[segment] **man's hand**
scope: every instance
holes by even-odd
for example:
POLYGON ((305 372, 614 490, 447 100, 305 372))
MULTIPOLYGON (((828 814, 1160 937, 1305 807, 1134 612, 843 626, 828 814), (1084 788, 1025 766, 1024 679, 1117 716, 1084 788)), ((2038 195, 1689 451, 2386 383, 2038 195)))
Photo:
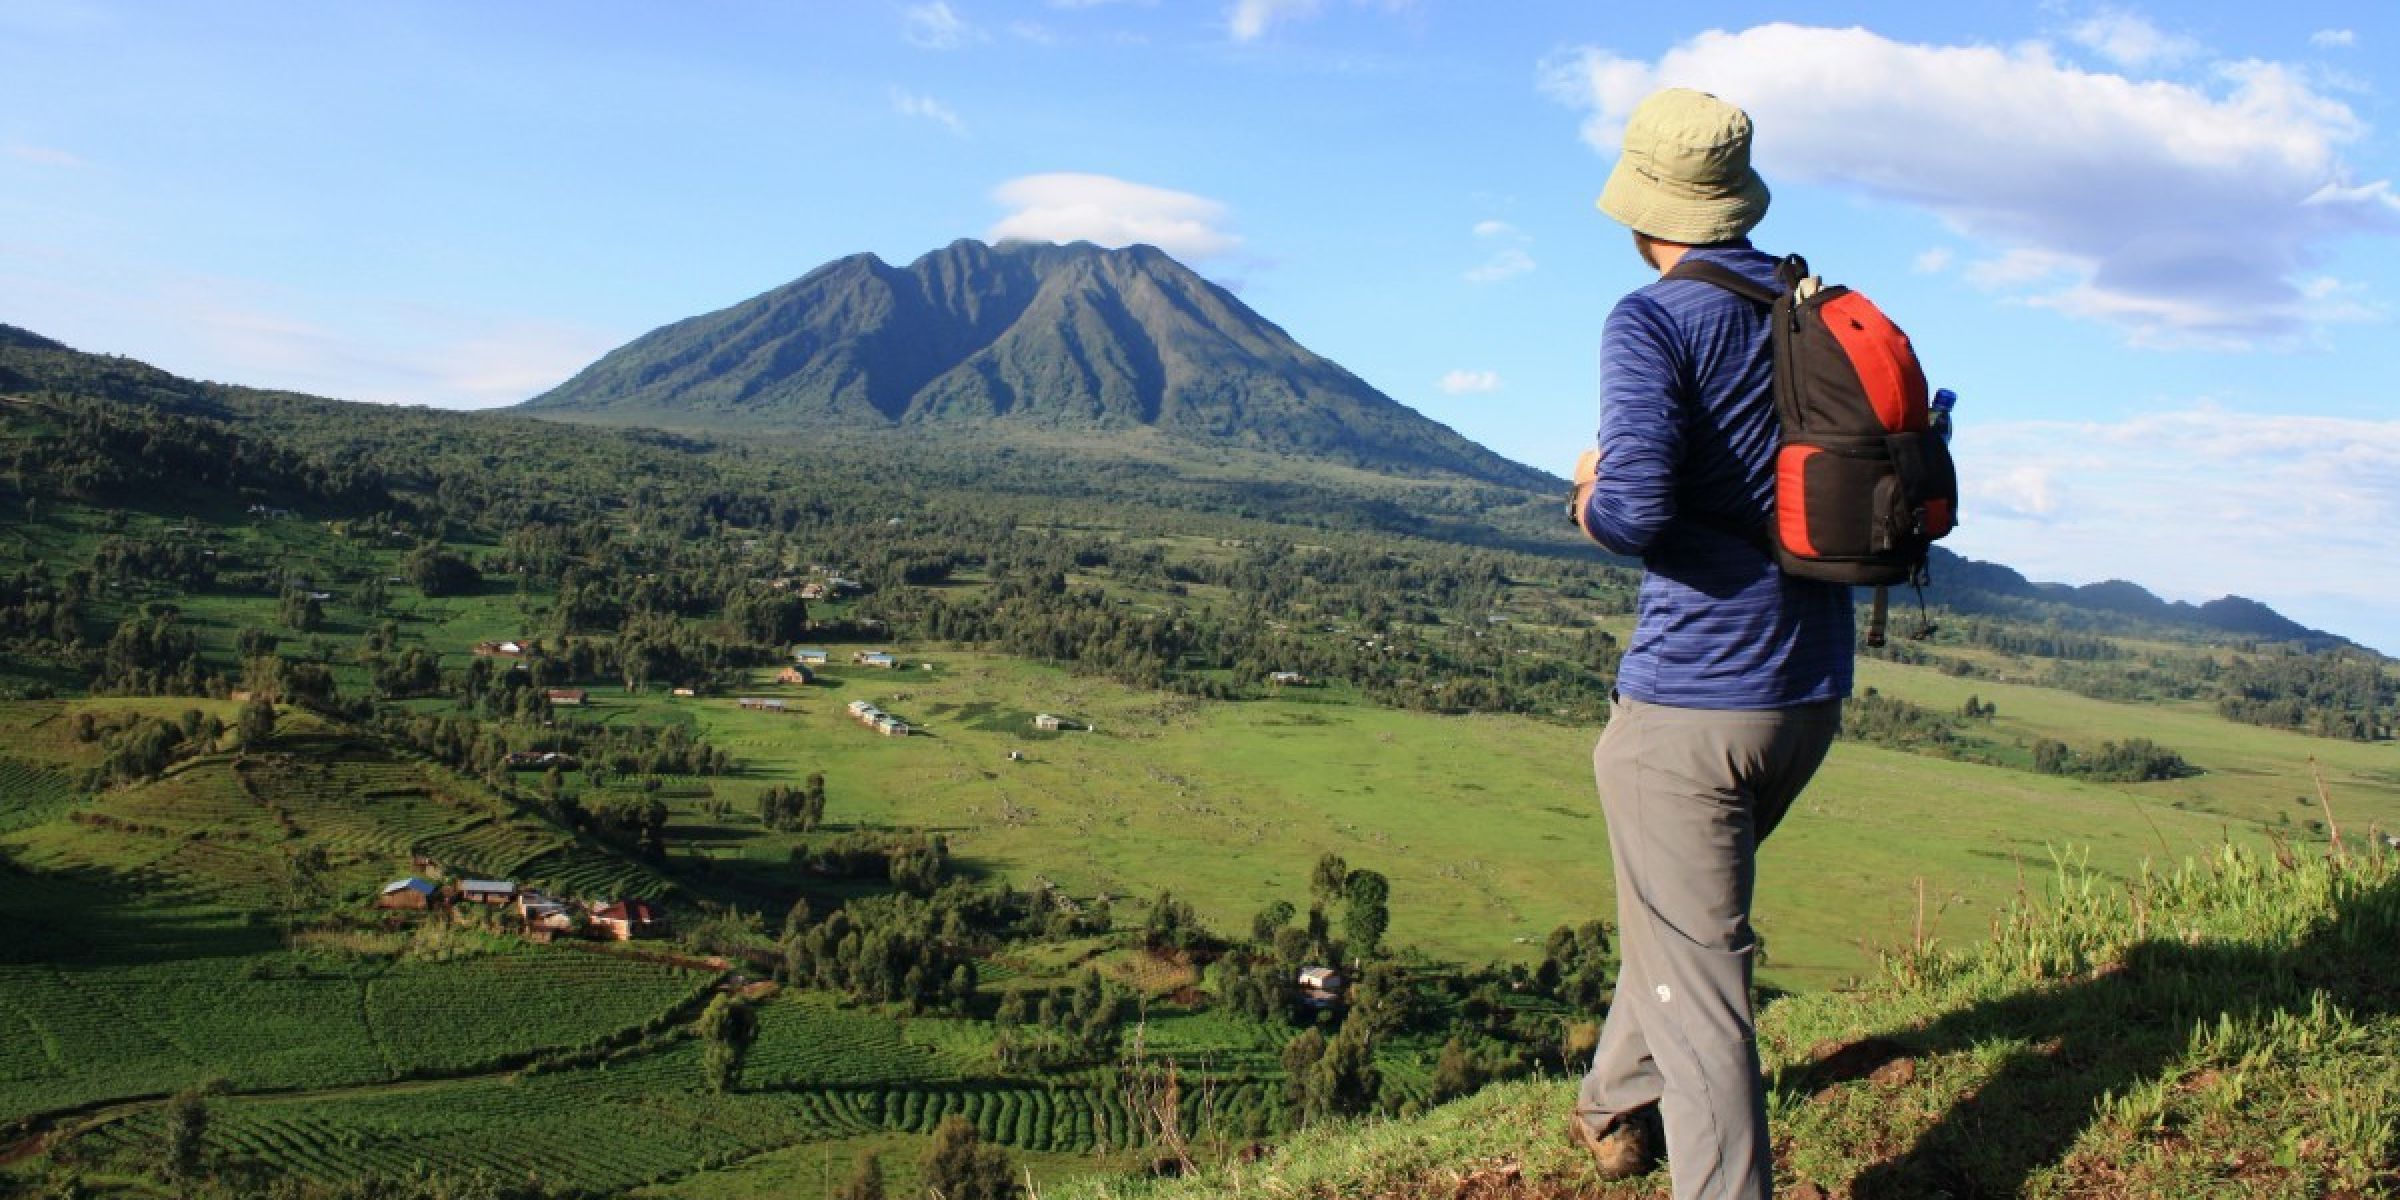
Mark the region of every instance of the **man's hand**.
POLYGON ((1580 456, 1575 468, 1568 506, 1568 515, 1572 523, 1589 537, 1589 531, 1583 528, 1583 515, 1590 495, 1597 480, 1602 455, 1598 449, 1587 449, 1580 456))

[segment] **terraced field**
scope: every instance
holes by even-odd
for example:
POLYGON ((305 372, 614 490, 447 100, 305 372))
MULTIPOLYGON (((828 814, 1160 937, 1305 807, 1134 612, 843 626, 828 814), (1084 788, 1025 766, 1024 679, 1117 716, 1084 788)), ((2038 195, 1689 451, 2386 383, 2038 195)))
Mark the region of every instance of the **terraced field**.
POLYGON ((505 1062, 541 1047, 576 1047, 647 1024, 685 1007, 712 982, 701 973, 609 954, 531 947, 454 962, 401 962, 365 981, 363 1009, 387 1060, 397 1069, 420 1072, 464 1071, 505 1062))
POLYGON ((65 811, 78 798, 74 778, 65 772, 20 758, 0 756, 0 833, 41 824, 65 811))

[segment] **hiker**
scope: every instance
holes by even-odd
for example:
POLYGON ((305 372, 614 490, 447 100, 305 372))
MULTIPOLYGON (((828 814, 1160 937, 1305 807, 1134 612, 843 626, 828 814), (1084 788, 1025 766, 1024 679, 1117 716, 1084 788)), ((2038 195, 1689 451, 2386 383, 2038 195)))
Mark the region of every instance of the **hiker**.
MULTIPOLYGON (((1852 684, 1854 623, 1848 587, 1785 575, 1761 535, 1772 506, 1779 429, 1771 392, 1770 310, 1723 287, 1691 279, 1658 279, 1626 295, 1608 315, 1603 332, 1603 411, 1596 450, 1586 452, 1570 508, 1588 536, 1609 550, 1643 560, 1638 617, 1593 761, 1614 864, 1622 967, 1572 1119, 1572 1131, 1611 1179, 1653 1170, 1663 1149, 1677 1200, 1762 1200, 1772 1194, 1773 1171, 1750 993, 1757 941, 1749 923, 1757 852, 1824 759, 1852 684)), ((1750 164, 1751 121, 1741 109, 1702 92, 1669 88, 1635 108, 1597 207, 1631 229, 1636 252, 1662 275, 1686 259, 1710 262, 1772 287, 1778 260, 1746 239, 1768 210, 1769 190, 1750 164)))

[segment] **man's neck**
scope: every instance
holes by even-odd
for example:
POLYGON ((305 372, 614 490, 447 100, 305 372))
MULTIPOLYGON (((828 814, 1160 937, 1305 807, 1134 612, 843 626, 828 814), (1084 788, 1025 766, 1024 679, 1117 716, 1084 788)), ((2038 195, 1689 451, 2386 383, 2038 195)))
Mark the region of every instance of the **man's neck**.
POLYGON ((1651 252, 1651 261, 1662 276, 1679 264, 1693 248, 1687 245, 1653 240, 1650 244, 1651 252))

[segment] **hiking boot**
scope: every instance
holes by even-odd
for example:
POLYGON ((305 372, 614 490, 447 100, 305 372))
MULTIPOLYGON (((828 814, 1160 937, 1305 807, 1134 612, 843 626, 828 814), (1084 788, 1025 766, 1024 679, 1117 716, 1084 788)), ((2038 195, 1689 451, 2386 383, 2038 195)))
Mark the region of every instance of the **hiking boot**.
POLYGON ((1594 1131, 1580 1110, 1569 1115, 1572 1138, 1591 1154, 1602 1181, 1630 1179, 1647 1174, 1659 1166, 1661 1137, 1657 1124, 1657 1109, 1653 1106, 1620 1115, 1604 1133, 1594 1131))

